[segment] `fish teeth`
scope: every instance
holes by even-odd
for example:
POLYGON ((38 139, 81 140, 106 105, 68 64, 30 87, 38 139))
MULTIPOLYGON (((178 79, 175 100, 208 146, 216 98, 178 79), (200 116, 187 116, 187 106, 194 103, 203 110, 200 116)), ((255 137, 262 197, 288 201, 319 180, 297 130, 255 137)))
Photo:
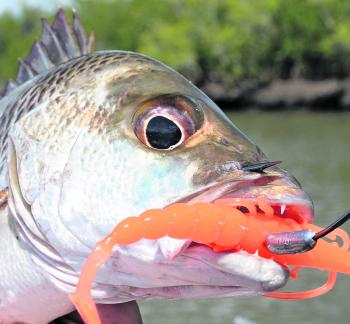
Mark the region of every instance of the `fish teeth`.
POLYGON ((286 204, 282 204, 281 207, 281 215, 283 215, 285 211, 286 207, 286 204))
POLYGON ((159 247, 163 255, 166 259, 171 260, 173 259, 180 254, 190 245, 192 241, 187 239, 181 240, 171 238, 167 236, 163 237, 158 240, 159 244, 159 247))

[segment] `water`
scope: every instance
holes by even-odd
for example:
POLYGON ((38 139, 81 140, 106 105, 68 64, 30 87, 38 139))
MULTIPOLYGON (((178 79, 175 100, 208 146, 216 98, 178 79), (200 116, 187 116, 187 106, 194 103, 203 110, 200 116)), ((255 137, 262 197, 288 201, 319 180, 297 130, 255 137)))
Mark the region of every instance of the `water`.
MULTIPOLYGON (((350 114, 325 114, 301 112, 293 113, 270 113, 251 112, 247 113, 231 113, 230 116, 236 125, 256 143, 261 147, 270 160, 283 160, 283 167, 291 172, 302 184, 304 188, 313 198, 317 217, 316 222, 320 225, 326 225, 339 216, 350 207, 350 114)), ((331 292, 317 299, 300 301, 288 301, 274 300, 261 297, 191 301, 148 301, 140 303, 141 310, 145 324, 179 324, 183 323, 196 324, 218 323, 222 324, 291 323, 348 323, 350 312, 349 304, 350 278, 339 274, 337 284, 331 292)), ((301 279, 290 283, 285 289, 292 289, 296 287, 302 289, 310 288, 322 284, 325 279, 324 273, 313 271, 302 272, 301 279)), ((350 223, 343 227, 350 233, 350 223)))

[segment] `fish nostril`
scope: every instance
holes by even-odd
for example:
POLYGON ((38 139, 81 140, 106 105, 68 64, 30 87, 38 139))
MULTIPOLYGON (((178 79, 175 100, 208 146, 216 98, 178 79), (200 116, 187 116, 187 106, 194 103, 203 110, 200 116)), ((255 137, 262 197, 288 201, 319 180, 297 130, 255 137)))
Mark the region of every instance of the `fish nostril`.
POLYGON ((240 170, 242 168, 241 164, 237 161, 228 161, 220 165, 216 168, 218 172, 222 173, 226 172, 230 172, 234 170, 240 170))

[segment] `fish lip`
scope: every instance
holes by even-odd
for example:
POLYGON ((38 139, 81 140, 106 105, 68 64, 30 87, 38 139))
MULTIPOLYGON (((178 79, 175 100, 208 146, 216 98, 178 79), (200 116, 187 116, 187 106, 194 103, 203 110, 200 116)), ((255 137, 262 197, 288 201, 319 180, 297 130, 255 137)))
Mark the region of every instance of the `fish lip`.
POLYGON ((192 193, 173 202, 170 205, 177 203, 186 203, 191 204, 199 202, 204 202, 211 203, 218 199, 229 198, 239 198, 252 201, 256 203, 258 196, 264 196, 265 200, 271 205, 275 207, 280 206, 279 213, 274 207, 276 214, 282 217, 298 219, 298 222, 311 223, 313 219, 314 215, 313 203, 309 196, 303 191, 299 183, 292 177, 285 173, 278 173, 274 172, 270 174, 245 173, 242 177, 234 179, 226 179, 202 189, 192 193), (294 206, 299 207, 300 215, 284 215, 282 208, 294 206))
POLYGON ((312 223, 314 216, 314 210, 312 201, 306 193, 300 188, 294 187, 287 187, 279 185, 267 184, 268 185, 257 187, 249 187, 236 191, 229 191, 217 199, 223 199, 236 198, 250 201, 258 207, 258 197, 262 196, 274 210, 274 215, 284 218, 289 218, 294 220, 298 223, 312 223), (280 191, 278 194, 274 195, 274 191, 280 191))
POLYGON ((260 182, 261 183, 269 183, 277 178, 275 176, 265 175, 248 174, 243 177, 235 178, 232 177, 224 179, 199 190, 191 193, 172 202, 167 206, 177 203, 185 203, 206 202, 210 203, 230 192, 238 191, 239 190, 256 185, 260 182))

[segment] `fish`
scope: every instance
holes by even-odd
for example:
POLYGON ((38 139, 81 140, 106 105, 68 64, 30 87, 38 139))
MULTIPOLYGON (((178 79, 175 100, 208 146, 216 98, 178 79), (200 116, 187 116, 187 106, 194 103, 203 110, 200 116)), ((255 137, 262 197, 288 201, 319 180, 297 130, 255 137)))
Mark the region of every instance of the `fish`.
MULTIPOLYGON (((267 158, 260 148, 236 127, 217 105, 193 84, 172 68, 154 59, 139 53, 118 50, 92 51, 94 36, 87 37, 77 14, 73 11, 73 21, 71 26, 64 11, 59 10, 51 26, 44 18, 42 38, 35 42, 27 58, 20 62, 16 79, 8 82, 0 98, 0 185, 1 196, 0 223, 1 266, 0 277, 0 319, 5 323, 18 322, 47 323, 72 312, 74 308, 68 296, 76 287, 84 262, 99 240, 106 236, 115 225, 127 217, 154 208, 161 208, 177 203, 212 202, 220 198, 241 198, 250 201, 257 206, 257 197, 263 196, 281 217, 311 222, 314 214, 312 201, 295 178, 267 158)), ((164 237, 157 240, 144 240, 125 246, 116 247, 110 260, 99 272, 93 285, 92 296, 100 308, 147 299, 184 299, 213 298, 260 295, 283 287, 289 279, 289 271, 275 261, 242 251, 216 253, 209 247, 189 241, 164 237)))

